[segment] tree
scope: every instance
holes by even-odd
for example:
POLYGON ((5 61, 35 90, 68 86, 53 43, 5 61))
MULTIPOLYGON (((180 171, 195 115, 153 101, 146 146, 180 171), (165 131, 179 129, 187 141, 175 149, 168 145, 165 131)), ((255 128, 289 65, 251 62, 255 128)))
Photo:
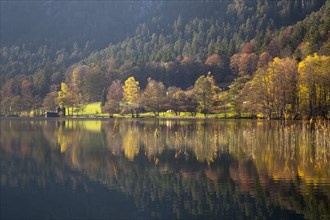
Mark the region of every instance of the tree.
POLYGON ((251 40, 251 41, 245 43, 242 47, 242 52, 245 53, 250 54, 255 52, 256 41, 255 40, 251 40))
POLYGON ((22 101, 21 100, 21 96, 9 96, 11 97, 6 97, 6 98, 1 100, 1 113, 7 116, 14 115, 18 115, 20 114, 22 109, 21 105, 22 101))
POLYGON ((235 114, 239 117, 241 116, 242 106, 243 102, 241 92, 245 85, 250 79, 250 76, 248 75, 240 77, 234 79, 234 80, 229 87, 230 88, 227 94, 222 97, 224 99, 228 99, 226 100, 222 100, 226 102, 225 105, 229 107, 229 110, 235 112, 235 114))
MULTIPOLYGON (((73 114, 74 96, 71 89, 67 86, 67 84, 62 82, 61 85, 61 89, 58 93, 58 96, 57 101, 60 107, 67 107, 71 106, 72 107, 72 111, 71 112, 73 116, 73 114)), ((69 114, 69 109, 68 112, 69 114)))
POLYGON ((0 91, 1 93, 0 92, 1 97, 0 95, 1 100, 3 100, 14 95, 14 81, 15 80, 11 79, 9 80, 3 85, 2 86, 0 91))
POLYGON ((123 87, 123 95, 124 101, 126 105, 126 108, 131 112, 132 116, 133 117, 134 117, 134 113, 136 113, 138 106, 139 108, 140 100, 140 91, 139 82, 135 80, 134 76, 130 77, 125 81, 125 83, 123 87))
POLYGON ((205 62, 206 65, 215 66, 222 68, 223 68, 223 61, 219 55, 217 54, 213 54, 207 58, 205 62))
POLYGON ((118 80, 114 80, 116 81, 113 81, 108 90, 107 97, 106 95, 106 100, 105 104, 102 109, 110 114, 110 117, 112 117, 114 113, 119 113, 120 111, 120 102, 122 101, 123 97, 123 87, 120 81, 118 80))
POLYGON ((32 88, 32 84, 28 79, 27 81, 26 79, 22 81, 21 86, 21 98, 22 104, 21 102, 22 109, 27 110, 27 111, 31 110, 33 102, 32 88))
POLYGON ((173 110, 176 115, 180 114, 180 110, 181 105, 178 101, 177 97, 177 93, 182 92, 183 92, 180 88, 176 87, 168 87, 166 94, 167 94, 167 105, 169 110, 173 110))
POLYGON ((37 95, 33 97, 33 99, 31 107, 33 110, 33 115, 39 115, 37 116, 43 115, 42 109, 41 108, 43 103, 43 99, 38 95, 37 95))
POLYGON ((57 100, 58 96, 58 94, 56 90, 56 85, 52 85, 50 90, 51 90, 46 96, 43 101, 42 106, 44 110, 50 110, 55 111, 58 106, 57 100))
POLYGON ((276 58, 271 62, 269 63, 267 71, 269 76, 271 77, 271 83, 270 87, 272 87, 274 105, 277 116, 279 118, 295 117, 297 110, 297 82, 298 78, 297 65, 296 60, 288 58, 282 59, 276 58))
POLYGON ((275 59, 266 66, 268 67, 260 68, 258 69, 253 78, 243 89, 245 108, 253 112, 262 113, 264 117, 271 119, 274 115, 278 118, 294 117, 297 109, 297 77, 298 79, 297 70, 297 65, 295 60, 288 58, 283 59, 277 58, 273 58, 275 59))
POLYGON ((233 54, 235 55, 231 56, 230 61, 230 69, 233 74, 237 75, 239 72, 240 56, 240 54, 233 54))
POLYGON ((241 76, 247 75, 251 75, 256 71, 258 62, 258 58, 256 54, 254 53, 249 54, 245 53, 240 56, 240 59, 238 67, 238 74, 241 76))
POLYGON ((192 116, 196 115, 196 111, 199 104, 195 93, 195 89, 193 88, 191 88, 184 92, 182 100, 184 104, 182 108, 183 111, 190 112, 192 116))
POLYGON ((258 62, 257 68, 261 68, 267 65, 272 59, 269 53, 267 52, 263 52, 260 56, 258 62))
POLYGON ((256 72, 252 80, 246 83, 241 93, 242 95, 243 109, 249 111, 254 115, 261 113, 264 117, 271 118, 271 115, 273 107, 272 96, 269 85, 270 80, 267 74, 267 68, 259 68, 256 72))
POLYGON ((303 116, 307 117, 311 117, 320 116, 326 118, 329 112, 330 108, 330 56, 320 56, 317 54, 313 55, 307 56, 304 60, 300 62, 298 66, 299 78, 299 94, 300 108, 303 116))
POLYGON ((206 116, 209 111, 215 100, 215 96, 217 87, 215 86, 215 82, 213 77, 210 72, 209 72, 207 76, 200 76, 196 81, 194 86, 194 90, 199 106, 201 112, 205 114, 203 115, 206 116))
POLYGON ((173 32, 175 37, 179 36, 179 32, 181 31, 183 23, 181 15, 180 14, 174 22, 173 27, 173 32))
POLYGON ((33 83, 34 87, 36 90, 36 92, 42 96, 44 96, 48 91, 48 79, 45 70, 41 69, 39 69, 33 76, 33 83))
POLYGON ((15 115, 20 115, 22 110, 22 100, 21 96, 15 96, 11 98, 10 97, 9 103, 8 103, 10 107, 10 114, 15 115))
POLYGON ((84 95, 83 93, 84 83, 86 79, 86 75, 90 73, 91 72, 87 65, 76 65, 72 70, 70 76, 72 92, 73 92, 76 99, 76 103, 74 104, 78 105, 82 102, 84 95))
POLYGON ((156 116, 159 116, 159 113, 163 106, 165 102, 165 92, 166 92, 164 84, 161 82, 157 82, 149 77, 148 82, 146 88, 142 94, 141 97, 141 102, 148 111, 152 111, 156 116))
POLYGON ((83 93, 83 98, 88 102, 93 102, 100 101, 101 99, 102 94, 103 90, 107 87, 108 80, 104 75, 99 65, 95 65, 85 70, 87 71, 87 72, 84 77, 82 95, 83 93))

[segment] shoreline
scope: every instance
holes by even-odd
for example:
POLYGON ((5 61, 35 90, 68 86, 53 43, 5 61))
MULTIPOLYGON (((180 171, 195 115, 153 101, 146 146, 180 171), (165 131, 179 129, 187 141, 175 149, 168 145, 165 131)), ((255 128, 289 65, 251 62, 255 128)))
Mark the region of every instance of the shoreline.
POLYGON ((330 121, 330 118, 326 119, 321 118, 301 119, 283 119, 275 118, 269 119, 265 118, 247 117, 220 117, 212 115, 207 116, 209 117, 195 116, 145 116, 137 117, 131 118, 133 117, 119 116, 112 117, 104 116, 75 116, 55 117, 33 116, 0 116, 0 120, 5 119, 12 119, 35 120, 42 120, 40 119, 47 120, 114 120, 118 119, 123 120, 121 119, 137 120, 141 119, 142 120, 146 119, 169 120, 215 120, 213 119, 220 120, 244 120, 267 121, 302 121, 315 122, 320 120, 323 121, 330 121))

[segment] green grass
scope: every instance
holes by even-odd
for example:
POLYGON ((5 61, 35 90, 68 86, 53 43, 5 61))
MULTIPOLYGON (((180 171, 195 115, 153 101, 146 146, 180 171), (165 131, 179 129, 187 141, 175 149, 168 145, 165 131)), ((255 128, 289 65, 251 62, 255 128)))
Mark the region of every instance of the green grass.
MULTIPOLYGON (((76 107, 72 110, 74 111, 74 116, 78 115, 81 116, 88 116, 90 115, 101 116, 105 114, 102 114, 101 106, 101 102, 93 102, 95 103, 91 103, 81 106, 83 107, 77 108, 76 107)), ((70 111, 70 116, 71 114, 72 108, 67 108, 66 113, 68 116, 68 111, 70 111)))
MULTIPOLYGON (((95 103, 91 103, 87 104, 80 108, 74 108, 74 116, 78 115, 81 116, 87 117, 93 115, 91 116, 104 117, 109 117, 109 113, 102 113, 101 106, 101 102, 93 102, 95 103)), ((175 113, 173 112, 160 112, 159 116, 161 117, 172 118, 204 118, 204 114, 200 113, 198 113, 194 116, 192 116, 190 112, 181 112, 180 115, 175 115, 175 113)), ((226 113, 223 113, 209 114, 208 113, 207 118, 235 118, 236 116, 234 113, 230 112, 226 113)), ((139 117, 147 118, 150 117, 155 117, 154 113, 150 112, 144 112, 139 114, 139 117)), ((114 117, 129 118, 131 117, 131 114, 120 115, 118 114, 114 114, 114 117)), ((249 114, 244 113, 240 116, 244 118, 249 116, 249 114)), ((70 109, 70 116, 71 114, 71 107, 70 109)))
POLYGON ((101 102, 94 102, 96 103, 91 103, 86 105, 83 109, 83 114, 86 115, 94 115, 92 114, 96 115, 102 113, 101 106, 101 102))

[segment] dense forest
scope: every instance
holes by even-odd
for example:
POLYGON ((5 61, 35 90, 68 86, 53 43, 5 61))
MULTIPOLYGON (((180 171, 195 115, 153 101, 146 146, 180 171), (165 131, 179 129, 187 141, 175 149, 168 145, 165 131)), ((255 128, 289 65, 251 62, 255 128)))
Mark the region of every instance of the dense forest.
POLYGON ((330 103, 330 15, 330 0, 255 0, 220 0, 218 1, 108 1, 102 2, 76 1, 37 1, 33 2, 11 1, 1 2, 0 94, 2 115, 12 115, 31 110, 54 110, 60 105, 77 109, 91 102, 102 102, 103 111, 110 114, 129 112, 133 115, 142 111, 151 111, 157 115, 162 111, 172 110, 178 112, 204 113, 233 112, 238 118, 244 113, 267 118, 308 118, 316 116, 329 117, 330 103))

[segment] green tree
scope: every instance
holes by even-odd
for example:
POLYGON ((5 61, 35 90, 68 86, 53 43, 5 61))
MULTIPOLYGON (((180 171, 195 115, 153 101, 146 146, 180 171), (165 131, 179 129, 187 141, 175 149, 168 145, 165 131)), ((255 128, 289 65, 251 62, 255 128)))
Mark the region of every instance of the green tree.
POLYGON ((267 68, 259 68, 256 72, 252 80, 246 83, 241 93, 242 95, 243 109, 252 113, 252 115, 256 115, 263 114, 261 115, 270 119, 271 117, 273 106, 273 102, 271 90, 268 86, 270 84, 270 80, 267 74, 267 68))
POLYGON ((192 116, 195 116, 196 114, 197 106, 198 108, 199 104, 197 97, 195 93, 195 89, 193 88, 191 89, 189 89, 186 91, 184 93, 179 99, 181 102, 182 100, 184 104, 182 108, 181 109, 186 112, 190 112, 192 116))
POLYGON ((36 92, 42 96, 43 96, 47 93, 48 87, 48 78, 45 71, 46 70, 40 69, 33 75, 33 84, 36 91, 36 92))
POLYGON ((223 98, 225 98, 225 100, 221 100, 225 102, 226 111, 228 106, 229 109, 228 110, 233 112, 239 117, 241 117, 242 107, 243 102, 242 97, 242 93, 241 95, 242 90, 247 82, 250 80, 250 76, 248 75, 240 77, 234 79, 234 80, 229 87, 228 95, 227 93, 223 98))
POLYGON ((213 77, 210 72, 209 72, 207 76, 200 76, 196 81, 194 86, 194 90, 199 106, 200 111, 206 116, 207 114, 210 110, 215 100, 216 92, 217 87, 215 86, 215 82, 213 77))

